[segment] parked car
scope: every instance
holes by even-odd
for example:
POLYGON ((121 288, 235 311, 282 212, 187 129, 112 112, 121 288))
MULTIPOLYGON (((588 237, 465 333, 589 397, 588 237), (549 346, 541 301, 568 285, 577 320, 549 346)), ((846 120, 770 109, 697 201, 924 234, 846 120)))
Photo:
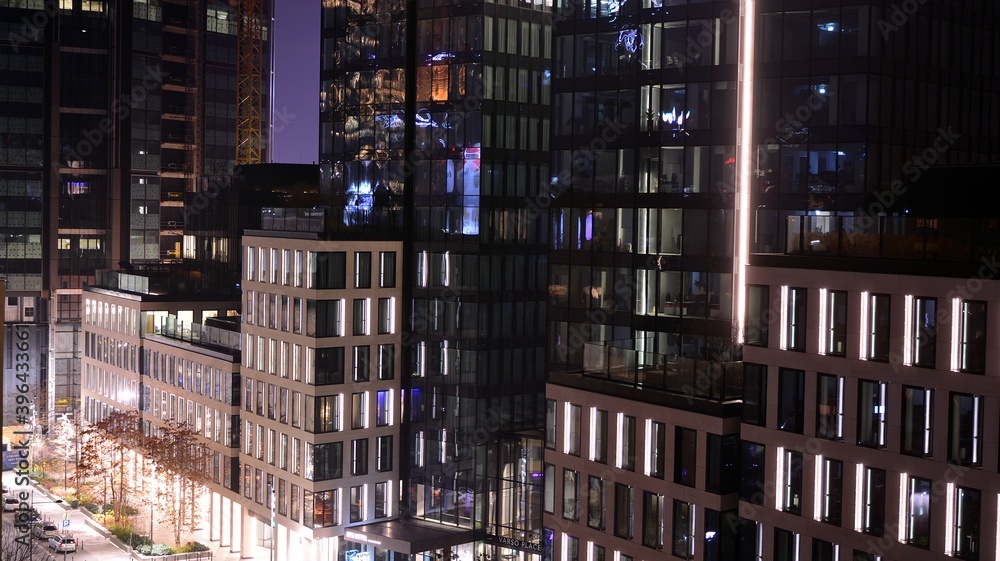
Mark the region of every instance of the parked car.
POLYGON ((77 550, 76 540, 72 536, 57 534, 49 538, 48 543, 49 548, 50 548, 57 552, 64 552, 71 553, 77 550))
POLYGON ((32 533, 36 538, 47 539, 52 537, 58 534, 58 527, 52 522, 44 521, 46 522, 37 522, 32 527, 32 533))
POLYGON ((17 498, 11 497, 5 497, 3 505, 3 511, 8 512, 17 510, 21 502, 17 498))

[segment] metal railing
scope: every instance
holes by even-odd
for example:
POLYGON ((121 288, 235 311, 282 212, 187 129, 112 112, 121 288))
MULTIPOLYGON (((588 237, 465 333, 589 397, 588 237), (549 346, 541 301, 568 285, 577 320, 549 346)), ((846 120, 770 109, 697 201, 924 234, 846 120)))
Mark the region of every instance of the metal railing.
POLYGON ((716 361, 675 356, 635 350, 631 341, 621 341, 585 343, 584 354, 584 376, 600 378, 638 388, 654 389, 701 399, 720 401, 742 400, 742 361, 716 361))

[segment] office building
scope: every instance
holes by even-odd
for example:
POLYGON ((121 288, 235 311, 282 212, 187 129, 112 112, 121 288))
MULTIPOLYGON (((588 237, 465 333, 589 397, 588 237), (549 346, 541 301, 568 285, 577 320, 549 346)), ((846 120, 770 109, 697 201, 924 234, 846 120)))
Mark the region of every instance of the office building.
POLYGON ((567 4, 557 11, 553 73, 553 177, 570 179, 553 204, 550 232, 549 410, 544 548, 555 560, 656 558, 723 559, 812 559, 995 558, 995 528, 971 530, 981 512, 996 508, 989 476, 972 470, 966 482, 942 481, 976 449, 978 409, 990 399, 985 386, 947 382, 916 369, 900 374, 918 345, 901 335, 936 305, 973 327, 985 310, 947 293, 961 276, 943 266, 875 265, 882 258, 977 261, 993 237, 991 222, 955 222, 937 214, 907 214, 910 202, 925 210, 951 181, 940 181, 937 195, 915 190, 932 164, 997 161, 997 129, 986 126, 998 110, 992 57, 956 55, 962 40, 990 53, 996 43, 995 8, 987 3, 940 3, 914 14, 887 3, 834 2, 791 8, 772 2, 654 2, 567 4), (924 415, 935 398, 939 412, 926 430, 951 431, 954 450, 941 448, 919 465, 898 458, 902 439, 892 428, 902 415, 924 415), (742 486, 715 486, 719 472, 731 472, 740 445, 742 486), (842 352, 855 361, 822 362, 811 355, 842 352), (636 452, 611 458, 590 441, 636 452), (919 528, 920 539, 890 533, 897 525, 919 528), (829 321, 849 331, 846 339, 827 338, 829 321), (695 474, 688 489, 678 485, 692 457, 695 474), (918 502, 940 496, 932 519, 918 502), (936 483, 947 488, 936 495, 921 494, 936 483), (854 354, 878 348, 878 360, 854 354), (824 523, 825 509, 838 512, 824 523))
POLYGON ((79 409, 82 289, 95 281, 96 270, 134 269, 182 262, 185 258, 185 224, 199 179, 225 183, 235 160, 237 65, 237 6, 212 0, 143 0, 124 4, 124 9, 105 0, 7 0, 1 4, 0 72, 3 106, 0 110, 0 198, 3 202, 0 272, 8 278, 8 308, 18 310, 18 320, 32 324, 39 393, 34 397, 44 416, 79 409))
POLYGON ((400 208, 405 216, 406 235, 401 261, 405 342, 400 358, 406 399, 401 464, 403 510, 395 521, 367 525, 357 533, 395 553, 467 559, 504 554, 526 556, 536 552, 517 548, 505 552, 499 542, 501 527, 516 527, 526 522, 499 520, 500 516, 530 516, 526 511, 501 510, 499 497, 503 464, 529 464, 539 454, 514 431, 540 428, 544 412, 545 231, 536 200, 545 201, 550 183, 548 136, 550 6, 541 2, 470 3, 356 2, 333 0, 323 3, 320 156, 335 204, 344 207, 349 221, 374 209, 400 208), (499 451, 502 440, 526 445, 502 457, 499 451))

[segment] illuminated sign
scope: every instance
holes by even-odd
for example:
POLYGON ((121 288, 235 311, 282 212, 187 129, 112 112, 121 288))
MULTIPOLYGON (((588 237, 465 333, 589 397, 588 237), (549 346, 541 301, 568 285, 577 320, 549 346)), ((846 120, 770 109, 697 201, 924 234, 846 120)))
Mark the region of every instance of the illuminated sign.
MULTIPOLYGON (((345 539, 355 542, 376 545, 381 545, 381 541, 371 538, 364 534, 347 530, 349 531, 345 531, 345 539)), ((359 559, 356 561, 364 561, 359 559)))
POLYGON ((488 535, 486 541, 493 544, 499 545, 503 547, 525 551, 531 553, 542 553, 542 547, 539 536, 531 534, 530 540, 521 540, 509 537, 488 535))

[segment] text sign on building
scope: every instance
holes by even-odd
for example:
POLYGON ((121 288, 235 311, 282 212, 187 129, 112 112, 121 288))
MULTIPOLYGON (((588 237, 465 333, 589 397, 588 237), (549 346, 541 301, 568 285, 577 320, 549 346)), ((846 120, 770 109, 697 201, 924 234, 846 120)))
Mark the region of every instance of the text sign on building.
POLYGON ((486 541, 503 547, 525 551, 531 553, 542 553, 542 546, 540 541, 528 540, 521 540, 514 538, 499 536, 488 535, 486 541))
POLYGON ((345 539, 356 543, 360 543, 376 545, 381 545, 381 541, 376 539, 371 538, 365 534, 360 533, 351 531, 345 531, 345 539))

